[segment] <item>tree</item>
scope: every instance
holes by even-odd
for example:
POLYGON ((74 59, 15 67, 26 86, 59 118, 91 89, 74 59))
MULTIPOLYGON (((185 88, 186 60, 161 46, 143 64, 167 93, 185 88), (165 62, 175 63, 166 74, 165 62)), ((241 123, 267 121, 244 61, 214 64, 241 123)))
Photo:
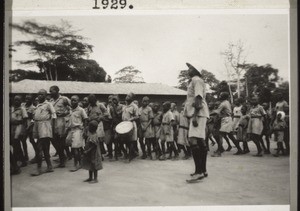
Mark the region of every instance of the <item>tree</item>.
POLYGON ((141 75, 141 71, 132 66, 127 66, 123 68, 115 73, 116 76, 113 81, 117 83, 145 83, 143 77, 141 75))
POLYGON ((18 70, 10 70, 9 73, 9 81, 12 82, 16 82, 20 81, 24 79, 41 80, 45 80, 44 76, 45 75, 39 72, 28 70, 16 69, 18 70))
MULTIPOLYGON (((106 74, 104 70, 94 61, 88 59, 89 55, 92 51, 93 46, 85 42, 85 38, 77 34, 78 31, 73 30, 71 25, 67 22, 62 20, 61 25, 60 26, 54 25, 45 25, 31 21, 26 21, 21 24, 11 24, 12 28, 30 36, 30 40, 22 40, 15 42, 15 46, 26 46, 30 48, 30 53, 33 57, 29 60, 18 61, 24 65, 36 65, 39 69, 40 72, 44 74, 46 80, 71 80, 86 81, 87 77, 80 78, 75 76, 86 76, 88 69, 90 72, 99 71, 98 75, 106 74), (94 70, 90 70, 92 63, 94 70), (78 74, 79 71, 83 71, 82 73, 78 74), (88 66, 83 66, 84 63, 88 66)), ((97 79, 104 81, 104 77, 98 77, 97 79)), ((89 78, 95 78, 92 74, 89 78)))
POLYGON ((223 92, 228 92, 230 94, 231 102, 233 102, 233 97, 231 93, 231 90, 227 82, 223 80, 224 81, 222 81, 214 86, 210 88, 214 91, 212 94, 217 97, 219 97, 220 93, 223 92))
POLYGON ((207 84, 211 87, 215 86, 220 83, 218 79, 216 79, 215 75, 212 73, 204 69, 201 71, 202 77, 203 79, 206 84, 207 84))
POLYGON ((178 77, 178 88, 186 91, 188 86, 188 85, 190 78, 189 80, 188 70, 181 70, 178 77))
MULTIPOLYGON (((203 79, 205 83, 209 85, 209 87, 213 87, 217 85, 219 82, 218 78, 217 80, 214 74, 208 71, 203 69, 201 72, 202 76, 202 80, 203 79)), ((189 80, 188 70, 181 70, 178 77, 178 88, 183 90, 187 90, 187 88, 190 78, 189 80)))
POLYGON ((244 65, 246 63, 246 59, 245 48, 243 43, 240 39, 238 42, 234 43, 230 42, 228 45, 227 49, 222 52, 221 53, 224 59, 224 63, 227 71, 228 76, 230 80, 235 79, 237 80, 237 87, 238 97, 240 97, 240 79, 241 79, 244 72, 245 72, 244 65))
MULTIPOLYGON (((281 83, 278 88, 273 91, 277 92, 276 91, 282 94, 282 95, 285 101, 286 100, 288 103, 289 101, 289 95, 290 97, 289 90, 289 83, 290 82, 286 81, 282 83, 281 83)), ((276 103, 278 100, 279 99, 276 99, 276 103)))
POLYGON ((246 72, 244 76, 250 97, 255 92, 256 92, 259 98, 261 103, 264 102, 270 102, 272 97, 271 94, 272 90, 274 90, 276 86, 275 84, 278 80, 279 79, 278 74, 278 70, 273 68, 270 64, 267 64, 263 66, 259 66, 255 64, 247 64, 243 66, 246 70, 246 72))
POLYGON ((80 81, 97 82, 103 82, 105 81, 106 73, 103 68, 99 66, 99 65, 95 60, 83 59, 78 59, 75 64, 73 74, 70 75, 70 80, 76 80, 80 79, 80 81))

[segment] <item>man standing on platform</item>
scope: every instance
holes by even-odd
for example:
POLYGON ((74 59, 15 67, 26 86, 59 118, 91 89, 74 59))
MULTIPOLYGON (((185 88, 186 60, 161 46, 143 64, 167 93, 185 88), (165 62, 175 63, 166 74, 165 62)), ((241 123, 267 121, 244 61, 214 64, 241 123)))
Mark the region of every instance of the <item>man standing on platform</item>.
POLYGON ((207 146, 205 140, 205 131, 207 119, 209 118, 209 112, 205 97, 206 97, 205 84, 202 78, 201 69, 197 69, 193 66, 187 62, 188 69, 188 73, 190 80, 188 87, 187 94, 187 99, 184 110, 184 114, 189 120, 189 127, 188 136, 193 158, 195 165, 195 172, 190 175, 192 179, 185 180, 190 183, 198 181, 208 176, 206 168, 207 146))

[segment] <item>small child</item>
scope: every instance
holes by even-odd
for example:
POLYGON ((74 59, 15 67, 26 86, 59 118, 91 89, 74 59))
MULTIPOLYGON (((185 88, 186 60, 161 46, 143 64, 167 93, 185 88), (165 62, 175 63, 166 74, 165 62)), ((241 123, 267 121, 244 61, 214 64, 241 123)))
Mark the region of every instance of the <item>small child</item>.
POLYGON ((285 117, 285 113, 282 111, 277 112, 277 113, 275 121, 274 120, 272 127, 273 125, 272 131, 274 134, 274 139, 276 143, 277 141, 277 146, 278 148, 277 153, 272 156, 278 157, 281 151, 282 155, 286 154, 283 146, 284 136, 284 131, 287 126, 284 117, 285 117))
POLYGON ((247 106, 243 105, 241 108, 241 115, 242 115, 239 120, 237 124, 237 129, 236 127, 237 135, 237 141, 242 142, 243 142, 243 154, 246 154, 250 152, 247 141, 247 134, 248 122, 250 117, 246 114, 247 112, 247 106))
POLYGON ((97 176, 98 178, 98 170, 100 170, 103 168, 102 163, 102 157, 100 147, 100 141, 97 134, 98 122, 94 120, 93 120, 89 122, 88 129, 89 131, 88 136, 85 147, 84 148, 84 155, 82 161, 82 167, 87 170, 89 171, 89 178, 83 181, 86 182, 93 183, 97 183, 98 181, 97 176), (94 174, 94 178, 93 180, 93 176, 94 174))
POLYGON ((162 122, 162 128, 160 137, 161 141, 162 149, 162 155, 160 159, 161 160, 165 160, 165 143, 166 141, 169 147, 170 151, 170 153, 168 159, 171 159, 172 157, 172 152, 176 153, 174 159, 178 159, 178 153, 175 147, 174 140, 174 134, 173 127, 174 119, 173 115, 171 111, 171 103, 169 102, 165 102, 163 105, 163 113, 164 111, 162 122))

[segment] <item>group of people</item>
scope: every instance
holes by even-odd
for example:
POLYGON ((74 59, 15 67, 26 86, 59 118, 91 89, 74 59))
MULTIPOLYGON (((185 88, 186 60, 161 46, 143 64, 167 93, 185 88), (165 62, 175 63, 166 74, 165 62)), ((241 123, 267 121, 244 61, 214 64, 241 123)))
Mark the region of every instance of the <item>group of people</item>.
POLYGON ((230 151, 232 148, 230 141, 231 140, 237 149, 235 155, 246 154, 250 152, 248 145, 249 140, 255 143, 257 150, 257 154, 253 155, 260 157, 264 154, 270 154, 270 139, 273 135, 274 139, 277 143, 277 152, 273 154, 276 158, 280 155, 289 155, 289 107, 286 101, 284 100, 282 95, 279 96, 279 100, 276 104, 276 106, 272 108, 269 103, 263 103, 260 106, 258 97, 252 97, 247 103, 241 98, 236 99, 233 110, 230 108, 232 107, 228 100, 228 92, 224 92, 220 94, 219 100, 213 103, 209 103, 210 117, 208 124, 208 139, 215 139, 218 145, 218 148, 212 156, 215 157, 219 157, 224 151, 230 151), (223 139, 228 143, 228 148, 225 150, 222 143, 223 139), (242 143, 242 147, 240 146, 240 142, 242 143))
POLYGON ((26 166, 28 161, 27 138, 31 143, 35 153, 35 157, 29 161, 37 164, 37 170, 30 175, 36 176, 54 171, 50 157, 50 144, 52 144, 59 158, 57 167, 64 168, 67 160, 74 159, 74 168, 69 171, 74 172, 81 168, 89 170, 89 177, 84 181, 92 183, 98 182, 98 171, 103 168, 102 163, 105 153, 108 160, 117 160, 121 157, 130 162, 138 156, 141 149, 141 159, 155 159, 163 161, 167 159, 178 160, 180 151, 184 153, 183 159, 193 158, 195 165, 195 171, 187 182, 198 181, 208 176, 206 168, 206 160, 210 140, 213 146, 216 142, 218 146, 212 157, 220 157, 224 151, 231 150, 230 139, 237 149, 236 155, 249 153, 248 141, 252 140, 257 148, 257 156, 270 153, 270 139, 272 132, 279 148, 274 156, 289 153, 288 104, 281 98, 274 109, 270 109, 268 102, 259 106, 257 98, 253 98, 248 105, 241 97, 235 101, 234 109, 228 100, 230 93, 222 92, 219 97, 218 101, 206 103, 205 85, 200 71, 193 66, 187 63, 189 75, 191 79, 188 88, 186 102, 182 105, 181 112, 178 112, 176 103, 167 101, 162 104, 151 102, 147 96, 143 97, 140 108, 133 92, 126 95, 125 104, 121 104, 117 95, 110 95, 106 104, 98 102, 96 96, 91 94, 81 100, 77 95, 73 95, 70 99, 60 94, 57 86, 50 87, 50 98, 47 98, 47 91, 43 89, 39 90, 35 100, 31 94, 26 95, 24 104, 20 95, 16 95, 10 107, 10 114, 11 174, 20 173, 20 167, 26 166), (132 130, 126 134, 119 134, 116 130, 117 125, 125 121, 132 121, 132 130), (227 150, 223 149, 223 139, 227 141, 228 146, 227 150), (43 158, 47 165, 46 170, 42 170, 42 164, 43 158), (265 138, 266 145, 264 144, 263 137, 265 138))

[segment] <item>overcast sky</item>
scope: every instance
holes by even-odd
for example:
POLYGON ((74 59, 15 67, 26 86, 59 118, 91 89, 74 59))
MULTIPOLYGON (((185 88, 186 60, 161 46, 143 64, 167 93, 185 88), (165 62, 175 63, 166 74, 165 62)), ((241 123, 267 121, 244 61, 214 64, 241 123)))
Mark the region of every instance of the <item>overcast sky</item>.
MULTIPOLYGON (((96 60, 113 79, 115 72, 128 65, 132 65, 141 71, 146 82, 153 83, 162 83, 170 85, 177 85, 179 71, 186 68, 186 62, 199 66, 215 74, 218 80, 226 80, 226 70, 220 52, 224 50, 229 42, 243 41, 247 50, 247 62, 261 65, 270 64, 279 70, 279 75, 285 80, 289 79, 288 16, 284 14, 276 15, 219 15, 213 14, 207 15, 171 15, 117 16, 90 16, 74 17, 70 16, 58 17, 15 17, 12 21, 19 23, 26 19, 35 20, 40 23, 59 24, 61 19, 67 20, 77 29, 81 29, 79 34, 88 38, 87 42, 94 46, 94 51, 89 58, 96 60)), ((20 68, 36 70, 36 67, 24 67, 18 65, 15 61, 29 58, 28 49, 19 49, 13 56, 12 69, 20 68)), ((13 30, 12 41, 29 38, 13 30)))

